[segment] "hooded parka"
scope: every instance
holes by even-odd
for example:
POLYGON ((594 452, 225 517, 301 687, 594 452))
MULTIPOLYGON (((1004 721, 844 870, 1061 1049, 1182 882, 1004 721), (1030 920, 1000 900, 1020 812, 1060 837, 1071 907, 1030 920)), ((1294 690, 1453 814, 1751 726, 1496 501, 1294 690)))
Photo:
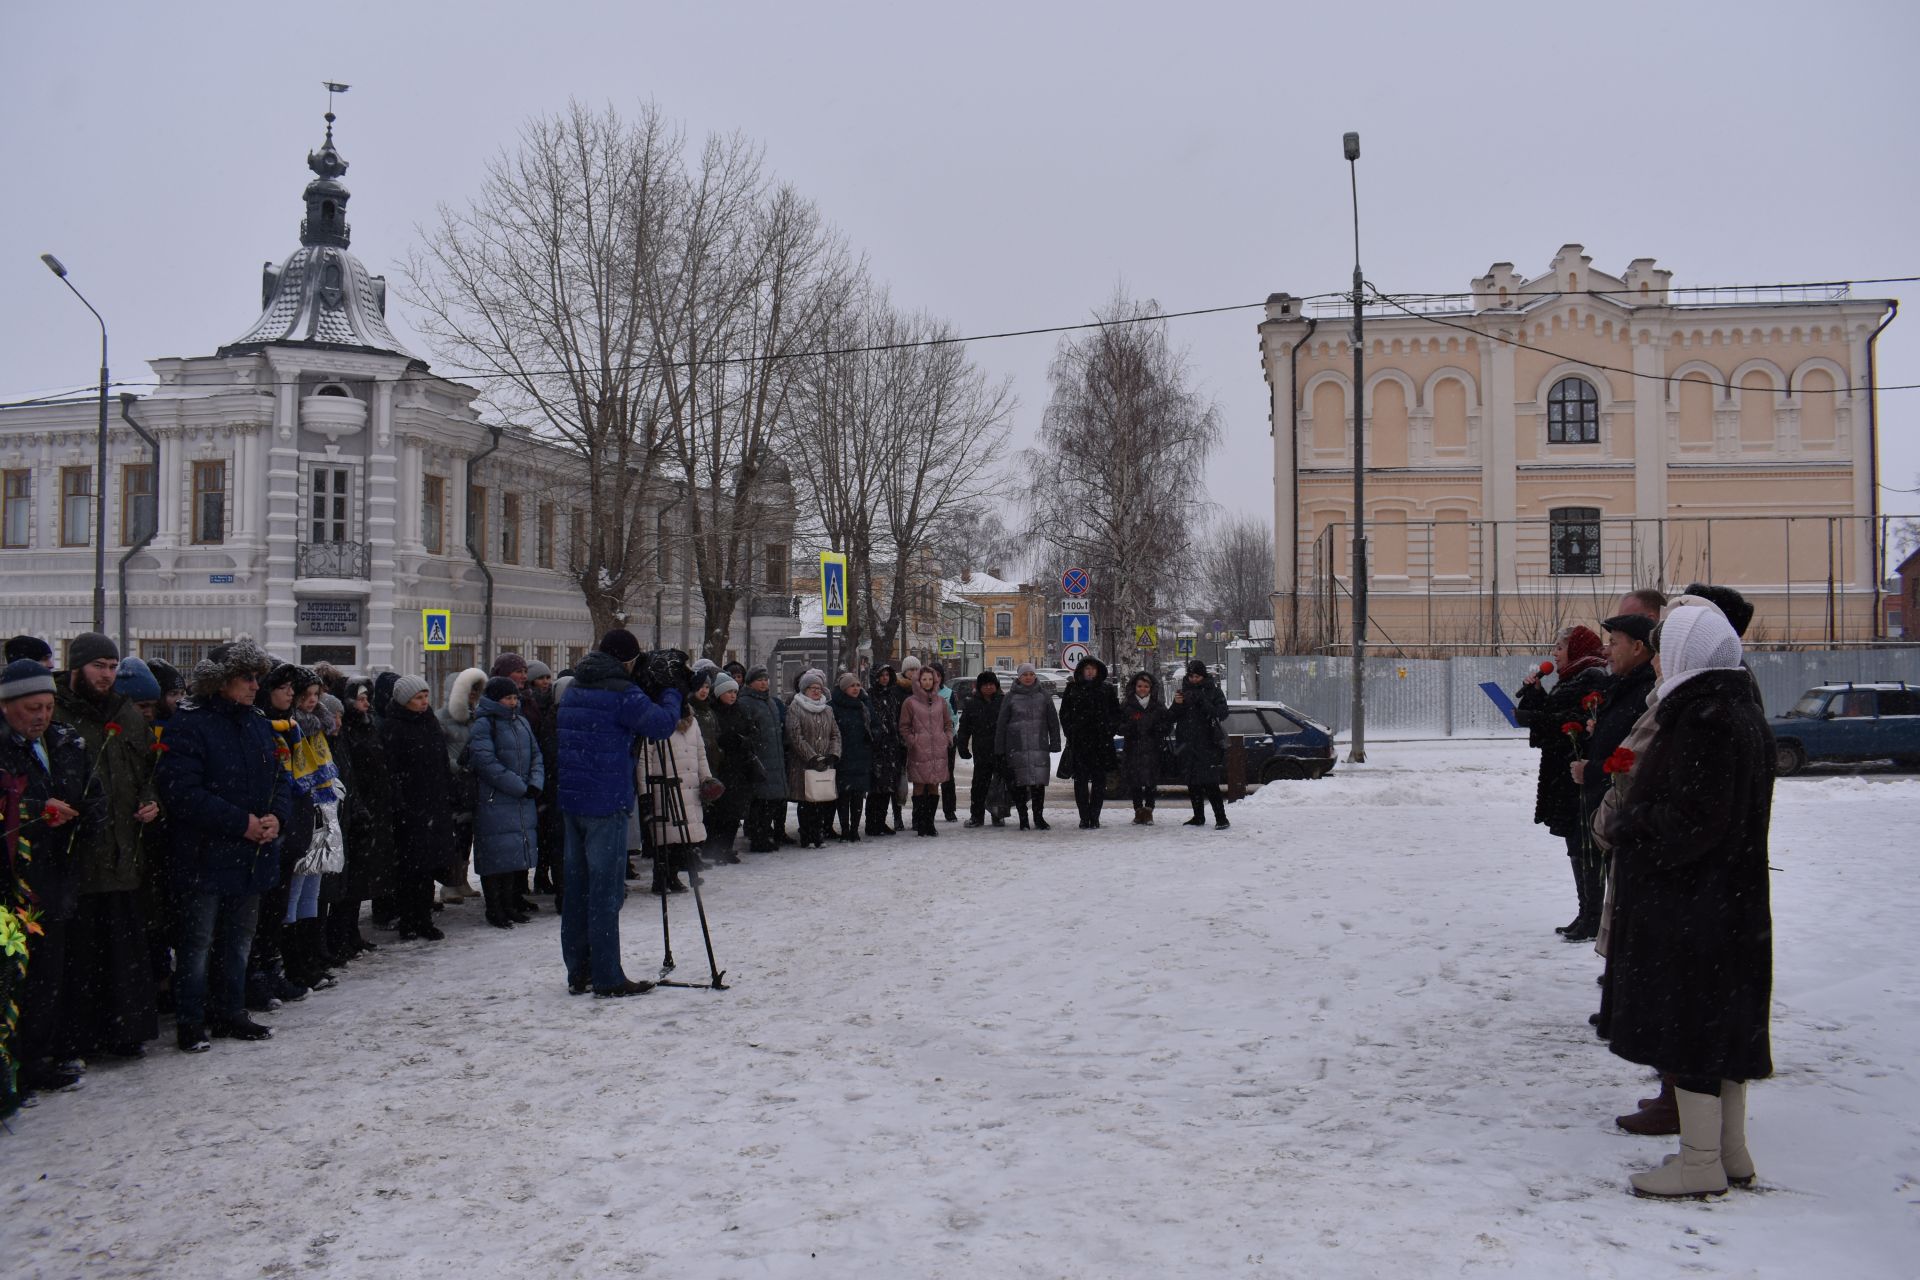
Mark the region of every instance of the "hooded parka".
POLYGON ((1218 739, 1218 731, 1228 713, 1227 698, 1209 671, 1199 684, 1190 683, 1184 675, 1176 691, 1181 700, 1169 708, 1172 724, 1171 733, 1179 757, 1183 781, 1190 787, 1220 786, 1225 784, 1226 748, 1218 739))
POLYGON ((1065 741, 1065 750, 1073 777, 1086 777, 1113 772, 1117 764, 1113 744, 1118 719, 1119 705, 1116 692, 1108 681, 1108 668, 1097 659, 1089 657, 1076 666, 1074 677, 1061 696, 1058 713, 1065 741), (1084 673, 1090 666, 1096 673, 1094 681, 1085 680, 1084 673))
POLYGON ((1121 763, 1122 784, 1128 788, 1153 788, 1159 784, 1161 749, 1172 728, 1172 718, 1159 680, 1152 672, 1142 670, 1129 679, 1121 696, 1119 715, 1119 732, 1124 743, 1121 763), (1138 681, 1145 678, 1151 685, 1146 704, 1142 705, 1135 692, 1138 681))
POLYGON ((417 874, 440 874, 452 860, 454 843, 453 778, 440 721, 431 709, 416 712, 391 702, 380 729, 393 800, 395 845, 399 867, 417 874))

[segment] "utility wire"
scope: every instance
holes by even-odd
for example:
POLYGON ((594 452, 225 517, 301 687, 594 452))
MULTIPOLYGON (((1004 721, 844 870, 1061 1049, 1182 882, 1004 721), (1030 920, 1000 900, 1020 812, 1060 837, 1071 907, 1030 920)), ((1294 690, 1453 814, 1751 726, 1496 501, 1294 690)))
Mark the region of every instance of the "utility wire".
MULTIPOLYGON (((1539 346, 1486 329, 1412 310, 1395 296, 1383 293, 1367 281, 1374 297, 1416 320, 1459 330, 1484 339, 1488 339, 1548 356, 1589 369, 1620 373, 1634 378, 1665 383, 1679 381, 1669 374, 1650 374, 1627 368, 1602 363, 1539 346)), ((1867 389, 1849 386, 1819 389, 1801 387, 1801 394, 1853 394, 1867 389)), ((1715 382, 1688 374, 1685 379, 1725 390, 1756 390, 1752 388, 1740 388, 1726 382, 1715 382)), ((1920 383, 1912 384, 1883 384, 1872 389, 1878 391, 1918 390, 1920 383)), ((1794 395, 1790 388, 1766 388, 1775 395, 1794 395)))

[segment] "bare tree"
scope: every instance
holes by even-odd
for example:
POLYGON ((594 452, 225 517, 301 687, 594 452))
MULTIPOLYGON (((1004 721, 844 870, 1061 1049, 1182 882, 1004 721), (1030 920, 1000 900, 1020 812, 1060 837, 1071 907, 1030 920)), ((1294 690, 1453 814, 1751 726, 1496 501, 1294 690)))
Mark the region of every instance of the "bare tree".
POLYGON ((685 494, 688 526, 705 621, 702 650, 716 659, 725 653, 734 607, 744 593, 768 507, 760 482, 806 362, 801 360, 851 286, 856 271, 838 236, 826 227, 816 208, 788 187, 768 184, 758 149, 737 136, 710 140, 678 191, 672 220, 678 236, 670 251, 645 263, 642 299, 653 330, 653 358, 661 377, 662 429, 673 469, 685 494))
POLYGON ((567 561, 580 586, 597 632, 611 628, 631 589, 646 578, 652 567, 650 532, 642 518, 660 447, 661 385, 648 374, 654 342, 650 319, 641 306, 643 269, 663 248, 682 139, 652 105, 630 120, 610 108, 597 113, 576 102, 557 115, 530 120, 516 144, 490 161, 478 195, 459 208, 443 205, 406 265, 407 300, 416 307, 419 327, 443 356, 485 380, 484 401, 507 422, 520 425, 577 457, 589 539, 567 561))
POLYGON ((849 575, 857 590, 847 652, 870 638, 877 660, 898 655, 917 589, 942 569, 941 543, 952 521, 973 518, 982 499, 999 483, 990 459, 1003 443, 1013 401, 1008 383, 991 383, 967 358, 948 328, 924 316, 900 314, 879 294, 868 294, 830 330, 833 354, 816 359, 799 397, 790 438, 807 525, 823 543, 849 556, 849 575))
POLYGON ((1120 292, 1096 315, 1103 327, 1063 339, 1049 372, 1051 391, 1038 447, 1024 451, 1024 504, 1029 535, 1039 540, 1044 561, 1085 566, 1092 575, 1091 605, 1095 637, 1107 636, 1110 663, 1131 650, 1134 626, 1154 622, 1190 581, 1193 549, 1209 508, 1204 481, 1205 463, 1221 437, 1218 409, 1190 385, 1184 357, 1171 347, 1156 303, 1133 301, 1120 292))
POLYGON ((1274 575, 1274 542, 1269 522, 1255 517, 1225 516, 1214 523, 1197 552, 1199 593, 1194 599, 1213 617, 1225 620, 1232 629, 1245 633, 1251 620, 1271 618, 1274 575))

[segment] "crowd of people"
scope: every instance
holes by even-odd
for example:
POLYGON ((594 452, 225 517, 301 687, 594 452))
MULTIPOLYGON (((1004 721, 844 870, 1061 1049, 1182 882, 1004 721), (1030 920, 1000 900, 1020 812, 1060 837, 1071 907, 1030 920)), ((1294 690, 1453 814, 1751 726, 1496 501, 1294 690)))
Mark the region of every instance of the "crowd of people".
POLYGON ((959 703, 942 666, 912 658, 862 674, 808 671, 783 695, 765 667, 659 664, 627 630, 613 630, 576 667, 558 674, 513 652, 447 677, 438 706, 424 678, 389 671, 369 678, 277 660, 245 637, 218 646, 186 673, 161 661, 122 656, 109 636, 89 632, 70 641, 63 669, 44 639, 14 636, 0 674, 0 792, 7 852, 0 942, 0 1117, 40 1092, 78 1087, 90 1057, 142 1058, 170 1012, 178 1049, 201 1054, 217 1039, 270 1039, 262 1015, 331 987, 383 930, 402 942, 441 942, 436 915, 479 894, 486 924, 504 930, 528 923, 551 894, 569 992, 619 999, 651 989, 622 968, 618 916, 632 879, 651 870, 653 893, 679 893, 710 868, 756 854, 913 832, 927 838, 959 819, 955 760, 972 761, 967 826, 1046 831, 1045 792, 1053 776, 1072 777, 1082 829, 1099 827, 1109 775, 1120 768, 1137 824, 1152 822, 1162 752, 1174 752, 1193 798, 1193 825, 1228 826, 1223 801, 1226 699, 1203 663, 1193 662, 1170 700, 1148 671, 1116 690, 1098 660, 1085 661, 1059 703, 1026 663, 1005 688, 986 670, 959 703))
POLYGON ((1571 942, 1592 942, 1605 960, 1599 1009, 1589 1020, 1616 1055, 1660 1072, 1661 1091, 1615 1122, 1629 1134, 1680 1136, 1680 1151, 1630 1180, 1636 1194, 1661 1198, 1705 1197, 1754 1183, 1755 1169, 1746 1141, 1747 1084, 1772 1074, 1769 1029, 1772 965, 1767 848, 1776 757, 1757 686, 1743 664, 1742 640, 1755 609, 1733 588, 1695 583, 1675 599, 1648 588, 1623 595, 1600 632, 1578 625, 1561 633, 1551 660, 1526 678, 1515 700, 1515 716, 1540 754, 1534 819, 1565 845, 1576 888, 1577 915, 1556 931, 1571 942))

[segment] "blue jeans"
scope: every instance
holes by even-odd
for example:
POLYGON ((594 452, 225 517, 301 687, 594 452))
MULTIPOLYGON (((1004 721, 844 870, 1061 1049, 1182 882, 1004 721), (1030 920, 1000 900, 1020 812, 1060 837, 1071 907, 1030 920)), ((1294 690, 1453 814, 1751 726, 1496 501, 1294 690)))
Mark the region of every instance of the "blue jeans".
POLYGON ((588 981, 594 989, 612 988, 625 980, 620 958, 619 913, 624 904, 628 817, 625 812, 603 816, 564 815, 564 882, 567 888, 562 900, 561 945, 569 983, 588 981))
POLYGON ((288 924, 317 917, 322 878, 320 872, 308 875, 298 874, 291 877, 286 910, 283 923, 288 924))
POLYGON ((229 1022, 243 1019, 247 961, 256 926, 260 900, 259 895, 228 895, 197 891, 186 893, 180 905, 180 934, 174 989, 178 1023, 202 1028, 207 1025, 210 957, 216 982, 212 995, 214 1022, 229 1022))

